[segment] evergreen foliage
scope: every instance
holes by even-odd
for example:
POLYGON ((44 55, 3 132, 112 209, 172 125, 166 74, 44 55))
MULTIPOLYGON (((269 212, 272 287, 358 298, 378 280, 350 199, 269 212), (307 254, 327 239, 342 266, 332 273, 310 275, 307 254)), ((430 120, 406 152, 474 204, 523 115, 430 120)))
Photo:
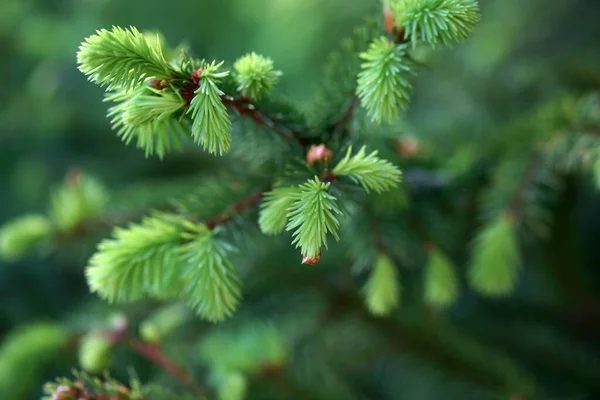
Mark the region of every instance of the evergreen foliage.
POLYGON ((473 0, 391 0, 391 6, 396 21, 405 31, 405 36, 410 38, 413 48, 420 40, 433 46, 439 43, 446 45, 466 39, 479 19, 479 7, 477 1, 473 0))
POLYGON ((205 234, 192 240, 181 248, 181 257, 186 266, 182 279, 184 283, 184 292, 188 302, 198 313, 202 317, 211 321, 221 321, 230 316, 236 309, 241 296, 239 279, 235 268, 229 260, 228 255, 233 249, 230 245, 216 238, 211 234, 205 234))
POLYGON ((382 36, 373 41, 366 52, 361 53, 360 57, 365 61, 361 66, 362 69, 358 76, 357 94, 360 98, 362 104, 366 109, 369 116, 375 123, 390 122, 399 115, 399 109, 405 109, 408 105, 409 97, 413 87, 407 76, 413 73, 414 68, 410 59, 407 54, 407 45, 394 43, 382 36))
POLYGON ((255 101, 268 94, 272 88, 278 81, 281 75, 281 71, 274 70, 273 61, 270 59, 253 52, 242 57, 235 62, 234 67, 235 72, 234 76, 235 80, 238 85, 237 90, 244 96, 248 96, 251 100, 255 101))
POLYGON ((391 259, 386 254, 379 254, 372 271, 364 287, 364 292, 366 303, 369 309, 374 315, 381 316, 387 315, 400 303, 401 287, 396 268, 391 259))
POLYGON ((343 214, 336 203, 337 198, 328 192, 331 183, 320 182, 317 177, 300 186, 300 193, 289 209, 289 221, 286 227, 287 231, 294 230, 293 235, 294 239, 292 243, 301 248, 302 256, 313 259, 321 255, 321 249, 323 245, 327 249, 327 234, 331 233, 334 238, 339 241, 339 236, 338 234, 339 222, 338 218, 343 214))
POLYGON ((188 111, 191 115, 193 121, 192 128, 192 135, 196 142, 200 143, 204 149, 211 153, 220 155, 229 150, 231 141, 231 123, 226 108, 219 98, 224 94, 217 86, 220 80, 228 75, 228 72, 217 72, 223 63, 216 64, 214 60, 211 64, 205 64, 200 75, 200 84, 198 89, 194 93, 195 95, 190 104, 188 111))
POLYGON ((81 340, 79 348, 79 363, 82 369, 91 373, 101 373, 110 366, 113 345, 109 339, 105 334, 98 332, 91 332, 84 336, 81 340))
MULTIPOLYGON (((224 61, 196 57, 185 44, 170 48, 161 33, 118 27, 98 31, 83 42, 76 57, 81 72, 106 91, 109 122, 119 138, 158 159, 143 161, 143 173, 152 182, 113 189, 113 181, 128 182, 140 167, 136 158, 113 153, 117 169, 101 174, 107 185, 73 168, 50 193, 46 214, 32 214, 11 220, 0 229, 0 256, 13 262, 35 250, 50 250, 70 260, 91 252, 85 272, 87 285, 97 296, 83 308, 71 307, 63 325, 38 324, 15 331, 0 346, 0 399, 27 395, 53 359, 73 361, 78 353, 80 368, 97 376, 108 370, 123 378, 130 366, 140 372, 144 386, 133 378, 128 387, 110 378, 74 373, 75 379, 59 379, 44 388, 47 399, 207 399, 238 400, 260 398, 313 399, 414 398, 533 399, 600 396, 599 354, 591 344, 599 334, 595 283, 577 267, 595 262, 580 250, 590 238, 578 241, 573 225, 584 218, 572 212, 600 185, 600 96, 581 89, 597 86, 597 73, 578 69, 554 75, 559 67, 525 56, 536 53, 529 25, 545 8, 492 0, 485 15, 504 9, 514 20, 478 24, 480 3, 474 0, 383 0, 383 11, 356 31, 329 60, 312 103, 300 103, 275 91, 284 62, 252 52, 224 61), (125 315, 109 327, 103 315, 117 308, 125 315), (472 43, 436 54, 435 48, 463 42, 474 32, 472 43), (410 102, 414 84, 416 109, 398 119, 410 102), (432 70, 417 78, 417 70, 430 64, 432 70), (92 253, 92 240, 101 240, 92 253)), ((551 20, 561 38, 547 37, 552 46, 569 37, 570 27, 551 20)), ((219 24, 203 27, 218 44, 219 24)), ((64 285, 49 295, 41 291, 40 298, 62 298, 64 285)), ((90 135, 84 139, 95 150, 97 137, 90 135)), ((12 310, 0 323, 13 322, 12 310)))
POLYGON ((399 169, 388 161, 378 158, 376 150, 366 156, 366 146, 363 146, 358 153, 351 157, 352 147, 349 148, 345 157, 337 165, 333 170, 333 173, 338 176, 347 176, 363 186, 367 192, 372 189, 378 194, 397 186, 401 179, 401 173, 399 169))
POLYGON ((455 267, 443 252, 437 249, 430 250, 425 272, 425 283, 424 294, 426 303, 436 307, 442 308, 450 306, 457 299, 459 292, 458 280, 456 276, 455 267))
POLYGON ((268 192, 264 196, 264 200, 261 205, 261 210, 258 222, 262 233, 272 235, 281 233, 284 229, 287 222, 288 210, 298 198, 300 191, 298 187, 280 187, 268 192))
POLYGON ((178 256, 179 248, 183 240, 182 236, 186 229, 192 228, 191 224, 181 217, 163 214, 158 214, 146 218, 139 224, 131 224, 127 229, 121 228, 115 228, 112 239, 107 239, 98 244, 98 250, 90 260, 86 272, 90 289, 111 301, 119 302, 132 301, 151 295, 175 295, 179 290, 181 268, 178 256))
POLYGON ((35 246, 48 237, 52 231, 52 226, 50 221, 44 215, 25 215, 14 220, 4 225, 0 231, 0 255, 3 259, 10 260, 15 260, 19 259, 32 250, 35 246))
POLYGON ((159 43, 152 47, 145 37, 134 27, 127 28, 113 27, 110 31, 105 29, 97 31, 95 35, 88 37, 80 47, 77 58, 81 71, 88 76, 90 80, 110 90, 123 88, 132 89, 150 78, 163 79, 170 78, 174 71, 167 61, 162 53, 162 48, 159 43))
POLYGON ((60 352, 65 351, 69 340, 69 333, 66 328, 58 324, 42 323, 35 323, 18 328, 8 337, 4 339, 0 351, 0 398, 15 399, 24 398, 27 394, 31 385, 39 381, 43 375, 46 367, 57 359, 60 352))
POLYGON ((469 282, 474 289, 488 296, 504 296, 510 294, 515 288, 521 263, 514 227, 514 223, 510 215, 502 215, 485 227, 476 240, 473 251, 473 257, 469 269, 469 282))

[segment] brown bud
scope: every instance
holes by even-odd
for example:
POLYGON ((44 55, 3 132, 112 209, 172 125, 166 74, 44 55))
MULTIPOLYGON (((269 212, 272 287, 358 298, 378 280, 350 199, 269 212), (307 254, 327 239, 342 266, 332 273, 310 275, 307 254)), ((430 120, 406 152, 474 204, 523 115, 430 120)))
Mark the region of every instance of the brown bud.
POLYGON ((401 155, 406 158, 415 158, 418 154, 420 150, 420 144, 417 138, 410 136, 405 136, 398 141, 397 148, 397 152, 401 155))
POLYGON ((61 385, 56 388, 51 399, 56 400, 74 400, 78 399, 81 393, 78 389, 65 385, 61 385))
POLYGON ((317 263, 321 258, 321 254, 320 254, 313 258, 310 258, 306 256, 303 256, 302 263, 302 264, 313 265, 317 263))
POLYGON ((307 155, 307 161, 309 165, 311 165, 318 161, 324 161, 332 159, 333 155, 332 151, 326 148, 324 144, 317 145, 319 146, 312 145, 310 149, 308 150, 307 155))
POLYGON ((394 27, 396 23, 395 19, 391 10, 389 7, 385 6, 384 9, 384 23, 386 32, 391 33, 393 33, 394 27))
POLYGON ((203 71, 203 68, 201 67, 193 72, 192 77, 192 81, 195 83, 193 84, 198 84, 200 80, 201 75, 203 71))

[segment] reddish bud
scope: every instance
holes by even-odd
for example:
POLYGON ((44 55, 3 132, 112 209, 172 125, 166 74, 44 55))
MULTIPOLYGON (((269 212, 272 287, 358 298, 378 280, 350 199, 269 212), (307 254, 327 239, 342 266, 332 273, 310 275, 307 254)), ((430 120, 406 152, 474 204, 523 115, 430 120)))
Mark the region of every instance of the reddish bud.
POLYGON ((199 83, 201 75, 203 71, 203 68, 201 67, 193 72, 192 76, 192 80, 196 85, 199 83))
POLYGON ((317 145, 319 146, 312 145, 307 154, 307 161, 309 165, 311 165, 318 161, 322 161, 321 162, 332 159, 333 155, 332 151, 326 148, 324 144, 317 145))
POLYGON ((394 27, 396 23, 396 22, 391 9, 388 6, 384 7, 384 24, 386 32, 391 33, 389 34, 393 33, 394 27))
POLYGON ((411 136, 407 136, 401 139, 400 139, 397 145, 397 152, 401 155, 406 158, 413 158, 417 156, 420 150, 420 143, 415 137, 411 136))
POLYGON ((75 400, 79 398, 80 392, 78 389, 65 385, 61 385, 56 388, 53 394, 52 400, 75 400))
POLYGON ((158 90, 162 90, 168 87, 169 80, 167 79, 153 79, 155 80, 151 80, 148 82, 149 86, 153 88, 158 90))
POLYGON ((302 263, 302 264, 313 265, 317 263, 321 258, 321 254, 320 254, 313 258, 310 258, 306 256, 303 256, 302 263))

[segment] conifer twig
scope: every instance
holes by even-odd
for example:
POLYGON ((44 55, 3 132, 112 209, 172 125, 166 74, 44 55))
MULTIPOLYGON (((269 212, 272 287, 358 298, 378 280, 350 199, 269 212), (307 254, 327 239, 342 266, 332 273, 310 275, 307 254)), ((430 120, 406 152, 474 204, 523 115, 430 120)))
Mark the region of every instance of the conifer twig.
POLYGON ((234 205, 224 212, 205 222, 205 225, 211 230, 220 225, 222 225, 230 220, 240 213, 249 209, 257 205, 263 197, 264 191, 259 191, 235 203, 234 205))
POLYGON ((145 343, 139 340, 132 338, 125 338, 122 342, 128 345, 132 350, 141 355, 178 380, 182 383, 190 387, 196 394, 200 396, 205 394, 207 391, 197 384, 190 374, 162 352, 162 351, 157 345, 145 343))
POLYGON ((159 346, 155 344, 145 343, 131 336, 128 323, 125 322, 115 327, 115 330, 108 333, 108 337, 111 342, 116 344, 119 343, 124 344, 143 357, 150 361, 185 385, 191 388, 199 396, 205 395, 207 391, 198 384, 191 375, 163 352, 159 346))
POLYGON ((238 112, 240 115, 249 117, 254 121, 256 125, 260 126, 264 125, 282 137, 288 140, 294 141, 303 147, 307 145, 307 141, 290 128, 276 121, 276 118, 261 111, 252 103, 244 99, 231 97, 226 95, 222 97, 222 101, 225 105, 225 106, 238 112))
POLYGON ((359 97, 355 94, 353 94, 352 99, 349 105, 344 113, 339 120, 335 123, 333 131, 335 133, 339 133, 343 134, 354 115, 360 103, 359 97))

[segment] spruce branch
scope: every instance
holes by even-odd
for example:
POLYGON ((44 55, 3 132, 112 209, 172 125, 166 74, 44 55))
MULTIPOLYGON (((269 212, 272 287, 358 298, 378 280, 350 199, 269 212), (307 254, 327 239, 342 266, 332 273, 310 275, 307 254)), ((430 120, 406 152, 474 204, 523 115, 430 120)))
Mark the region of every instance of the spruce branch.
POLYGON ((434 247, 429 249, 428 259, 425 274, 425 292, 424 296, 425 302, 435 307, 444 308, 450 306, 455 301, 459 294, 458 280, 455 271, 455 267, 448 257, 439 249, 434 247))
POLYGON ((234 250, 232 246, 214 237, 213 232, 193 239, 181 248, 181 260, 185 262, 185 269, 182 276, 186 300, 189 305, 195 309, 198 314, 209 321, 218 322, 223 320, 231 315, 237 307, 241 296, 240 284, 236 269, 229 260, 227 255, 234 250))
POLYGON ((419 40, 427 43, 434 47, 439 43, 446 45, 464 40, 472 31, 475 24, 480 20, 478 0, 395 0, 391 2, 391 6, 395 20, 405 31, 404 36, 410 38, 414 48, 419 40))
POLYGON ((335 176, 347 176, 364 187, 366 191, 373 190, 377 193, 381 193, 397 186, 401 179, 401 171, 395 166, 387 161, 377 157, 378 151, 374 151, 368 155, 366 153, 366 146, 363 146, 356 155, 351 156, 352 150, 350 146, 345 156, 332 171, 335 176))
POLYGON ((156 154, 162 159, 166 153, 174 149, 180 149, 182 140, 187 134, 187 128, 182 120, 176 116, 186 105, 185 101, 179 94, 164 90, 158 90, 148 86, 143 86, 130 91, 117 91, 110 93, 106 96, 105 101, 115 102, 115 105, 109 108, 108 115, 111 119, 112 129, 116 131, 118 136, 128 145, 134 139, 137 147, 143 149, 147 157, 156 154))
POLYGON ((401 289, 396 268, 391 259, 382 252, 377 257, 374 267, 363 289, 366 303, 368 308, 371 313, 377 316, 384 316, 389 314, 398 304, 400 300, 400 293, 401 289))
POLYGON ((300 191, 300 187, 280 187, 264 194, 264 200, 261 205, 258 223, 262 233, 269 235, 273 235, 281 233, 286 226, 288 214, 288 210, 298 198, 300 191))
POLYGON ((273 61, 270 59, 252 52, 238 59, 234 64, 234 68, 235 72, 233 76, 238 85, 237 89, 244 96, 248 97, 255 102, 265 95, 269 94, 273 86, 278 82, 279 78, 282 74, 281 71, 274 70, 273 61))
POLYGON ((153 45, 134 27, 126 29, 114 26, 110 31, 103 29, 86 39, 80 47, 77 56, 79 68, 90 80, 109 90, 120 89, 131 89, 140 85, 145 81, 152 78, 157 79, 166 79, 177 74, 164 57, 160 43, 153 45))
POLYGON ((485 227, 478 236, 475 243, 471 262, 469 266, 468 277, 470 285, 476 290, 487 296, 504 296, 510 294, 514 289, 516 285, 521 262, 516 236, 514 218, 509 214, 500 216, 485 227))
POLYGON ((338 231, 339 223, 336 214, 339 216, 343 215, 336 203, 337 199, 327 191, 332 183, 320 182, 316 176, 313 180, 299 186, 301 192, 298 197, 288 209, 288 215, 289 221, 286 227, 287 231, 294 230, 293 235, 294 239, 292 243, 301 248, 302 255, 309 259, 315 259, 320 256, 322 246, 327 247, 327 233, 331 232, 335 239, 339 241, 338 231))
POLYGON ((182 217, 161 213, 157 213, 153 216, 144 218, 140 224, 130 224, 128 228, 115 228, 112 239, 106 239, 99 244, 97 252, 93 255, 86 270, 87 279, 91 290, 112 302, 122 302, 138 300, 149 295, 156 295, 173 296, 179 292, 180 270, 180 265, 178 257, 178 250, 182 240, 182 234, 188 229, 192 229, 193 225, 182 217))
POLYGON ((225 105, 221 102, 221 97, 224 93, 219 89, 218 85, 219 81, 230 73, 228 72, 218 72, 219 68, 224 64, 222 62, 218 64, 214 61, 210 64, 205 64, 202 71, 199 75, 199 88, 195 91, 187 112, 190 113, 193 121, 192 128, 192 135, 196 142, 201 144, 203 148, 213 154, 217 154, 221 155, 229 150, 231 142, 231 123, 225 105))
POLYGON ((249 117, 258 126, 265 126, 286 140, 294 142, 303 147, 308 144, 308 140, 301 136, 299 132, 286 125, 281 122, 279 117, 267 113, 258 109, 256 105, 246 99, 224 95, 221 100, 225 106, 242 116, 249 117))
POLYGON ((356 93, 360 98, 362 106, 366 109, 368 115, 374 123, 391 122, 399 113, 399 109, 405 109, 409 101, 409 96, 412 91, 412 86, 406 76, 413 73, 413 63, 408 56, 406 44, 395 44, 389 41, 386 37, 382 36, 373 41, 366 52, 360 54, 361 58, 366 61, 361 65, 362 70, 358 75, 357 88, 356 93))

